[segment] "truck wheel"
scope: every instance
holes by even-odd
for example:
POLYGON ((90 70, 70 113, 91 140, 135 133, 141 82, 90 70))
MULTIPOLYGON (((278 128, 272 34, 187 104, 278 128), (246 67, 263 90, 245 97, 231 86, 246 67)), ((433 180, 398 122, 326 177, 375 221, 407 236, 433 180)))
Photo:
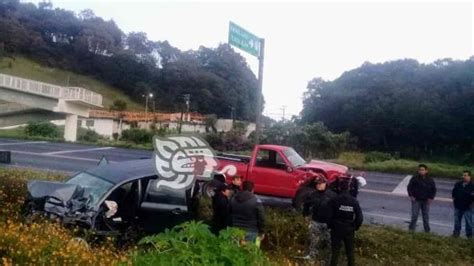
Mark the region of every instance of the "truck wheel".
POLYGON ((293 207, 298 211, 300 211, 302 210, 304 201, 307 196, 315 190, 310 187, 301 187, 296 193, 296 194, 292 202, 293 207))
POLYGON ((214 192, 215 186, 211 183, 213 182, 206 182, 202 184, 202 187, 201 192, 202 196, 206 198, 210 198, 214 196, 214 192))

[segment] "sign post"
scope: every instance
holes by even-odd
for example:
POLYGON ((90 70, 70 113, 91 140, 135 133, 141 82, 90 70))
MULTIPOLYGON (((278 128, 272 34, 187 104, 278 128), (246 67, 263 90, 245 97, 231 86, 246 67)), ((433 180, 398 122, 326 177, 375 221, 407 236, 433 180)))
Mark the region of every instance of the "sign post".
POLYGON ((229 22, 229 33, 228 40, 229 44, 234 46, 258 58, 259 62, 258 75, 257 102, 256 122, 255 139, 255 144, 259 143, 261 132, 261 112, 262 94, 263 76, 264 56, 264 52, 265 40, 262 38, 260 38, 232 22, 229 22))

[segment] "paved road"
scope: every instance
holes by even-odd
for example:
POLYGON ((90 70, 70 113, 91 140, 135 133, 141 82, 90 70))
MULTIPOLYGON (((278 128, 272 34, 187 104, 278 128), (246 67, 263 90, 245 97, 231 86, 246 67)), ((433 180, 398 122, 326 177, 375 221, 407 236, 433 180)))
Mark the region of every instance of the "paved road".
MULTIPOLYGON (((102 156, 106 156, 111 162, 117 162, 150 157, 153 152, 144 150, 103 147, 66 143, 58 143, 4 139, 0 139, 0 149, 12 151, 12 167, 24 167, 37 169, 59 171, 71 173, 83 170, 96 165, 102 156)), ((403 175, 369 172, 364 174, 368 182, 359 195, 359 200, 364 212, 366 223, 385 224, 407 229, 409 218, 410 203, 406 194, 406 187, 409 177, 403 175)), ((452 218, 453 214, 450 192, 454 182, 450 180, 437 179, 438 195, 431 207, 431 223, 432 231, 438 234, 447 235, 451 233, 453 225, 452 218)), ((290 206, 290 200, 261 196, 265 203, 270 205, 285 206, 290 206)), ((421 224, 418 229, 421 230, 421 224)))

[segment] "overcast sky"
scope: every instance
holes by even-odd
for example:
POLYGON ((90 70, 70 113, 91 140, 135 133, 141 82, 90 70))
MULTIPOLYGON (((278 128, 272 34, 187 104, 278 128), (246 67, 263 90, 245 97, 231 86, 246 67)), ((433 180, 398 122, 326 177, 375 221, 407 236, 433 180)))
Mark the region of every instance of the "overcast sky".
MULTIPOLYGON (((321 77, 326 80, 333 80, 345 71, 358 67, 366 61, 374 63, 406 58, 413 58, 426 63, 442 58, 468 59, 472 54, 473 50, 473 7, 472 2, 440 2, 432 3, 424 1, 419 3, 402 2, 388 3, 360 2, 352 1, 344 3, 304 2, 297 3, 287 2, 272 3, 267 1, 259 3, 247 2, 206 2, 120 1, 112 0, 90 1, 52 0, 54 6, 69 9, 77 12, 90 7, 98 16, 114 20, 124 32, 142 31, 147 33, 149 40, 166 40, 181 50, 196 49, 200 46, 215 47, 220 43, 227 42, 228 26, 229 21, 233 21, 266 40, 263 91, 266 102, 265 113, 275 118, 281 118, 282 106, 286 106, 286 115, 298 114, 302 107, 301 99, 308 81, 315 77, 321 77)), ((256 74, 258 64, 255 58, 238 51, 246 57, 249 64, 256 74)))

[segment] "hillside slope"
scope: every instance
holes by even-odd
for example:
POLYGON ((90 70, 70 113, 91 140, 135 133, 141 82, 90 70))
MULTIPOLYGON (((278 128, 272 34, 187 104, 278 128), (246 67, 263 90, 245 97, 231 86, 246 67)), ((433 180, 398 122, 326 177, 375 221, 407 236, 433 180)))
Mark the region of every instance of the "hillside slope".
POLYGON ((77 86, 86 88, 103 95, 103 104, 104 108, 108 108, 112 104, 114 100, 119 99, 125 101, 129 110, 142 110, 144 105, 142 105, 132 100, 121 91, 105 83, 87 76, 81 75, 67 71, 43 66, 33 61, 23 57, 16 57, 15 59, 7 58, 0 60, 0 73, 8 74, 49 83, 65 86, 77 86))

